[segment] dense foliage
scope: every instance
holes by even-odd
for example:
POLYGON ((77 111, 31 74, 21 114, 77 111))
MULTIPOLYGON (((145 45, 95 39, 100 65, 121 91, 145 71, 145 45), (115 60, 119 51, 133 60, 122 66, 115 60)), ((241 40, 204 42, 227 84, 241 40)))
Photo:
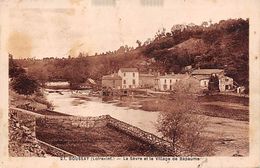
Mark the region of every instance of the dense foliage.
POLYGON ((19 94, 30 95, 36 92, 37 90, 38 92, 39 87, 38 83, 33 79, 25 74, 22 74, 18 76, 19 77, 14 78, 12 82, 11 83, 12 88, 19 94))
POLYGON ((154 58, 158 62, 165 67, 165 72, 173 71, 176 73, 180 72, 185 66, 190 65, 196 68, 223 68, 229 77, 234 78, 237 83, 248 86, 249 56, 249 21, 241 19, 229 19, 231 20, 221 21, 215 24, 203 24, 199 26, 193 24, 187 25, 177 25, 173 26, 171 33, 166 33, 163 31, 157 35, 154 41, 147 45, 143 51, 144 55, 150 58, 154 58))
POLYGON ((37 81, 31 77, 27 75, 25 70, 22 67, 18 66, 14 60, 12 55, 9 55, 9 76, 11 79, 11 83, 10 83, 13 90, 19 94, 30 95, 38 91, 39 89, 39 85, 37 81))
POLYGON ((17 63, 13 60, 13 56, 9 54, 9 77, 12 78, 17 77, 21 74, 25 73, 25 70, 16 64, 17 63))

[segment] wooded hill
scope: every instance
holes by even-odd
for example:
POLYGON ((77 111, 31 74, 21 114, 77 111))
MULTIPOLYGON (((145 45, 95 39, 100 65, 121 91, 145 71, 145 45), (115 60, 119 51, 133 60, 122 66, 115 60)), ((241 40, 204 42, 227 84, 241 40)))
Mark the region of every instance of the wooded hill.
POLYGON ((216 24, 212 24, 208 26, 200 25, 202 26, 190 25, 186 26, 180 25, 173 27, 171 33, 164 33, 148 45, 147 45, 143 51, 144 55, 149 58, 153 58, 162 65, 167 72, 173 71, 176 73, 181 72, 184 66, 191 65, 195 68, 224 68, 227 75, 235 79, 239 84, 248 86, 249 60, 249 21, 241 19, 237 20, 233 19, 231 20, 221 21, 216 24))
POLYGON ((249 68, 249 20, 237 19, 232 19, 228 20, 223 20, 215 24, 205 22, 200 26, 192 24, 186 25, 174 25, 169 33, 164 30, 158 31, 153 39, 149 39, 142 44, 139 40, 137 42, 139 46, 135 49, 122 46, 116 51, 108 52, 93 56, 88 56, 81 53, 78 58, 65 58, 61 59, 55 58, 46 58, 42 60, 28 59, 23 59, 17 60, 20 65, 27 68, 30 74, 42 82, 59 78, 63 79, 67 79, 73 82, 80 82, 89 77, 99 81, 103 75, 109 74, 115 72, 121 67, 136 67, 143 71, 147 71, 152 68, 154 71, 182 73, 185 66, 191 65, 195 68, 222 68, 226 70, 226 75, 232 77, 235 81, 241 85, 248 86, 249 68))

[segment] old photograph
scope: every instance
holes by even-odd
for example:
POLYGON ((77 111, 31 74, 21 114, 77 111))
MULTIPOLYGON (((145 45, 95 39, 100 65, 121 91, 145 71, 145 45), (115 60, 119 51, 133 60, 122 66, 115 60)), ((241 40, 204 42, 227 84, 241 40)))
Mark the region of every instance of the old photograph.
POLYGON ((232 8, 227 1, 203 1, 203 4, 194 4, 190 1, 142 0, 129 2, 121 0, 69 0, 61 3, 34 1, 21 1, 13 4, 5 15, 8 19, 8 33, 4 42, 8 64, 8 157, 125 157, 226 157, 249 157, 250 135, 249 96, 251 92, 249 82, 249 35, 251 19, 245 4, 239 3, 232 8))

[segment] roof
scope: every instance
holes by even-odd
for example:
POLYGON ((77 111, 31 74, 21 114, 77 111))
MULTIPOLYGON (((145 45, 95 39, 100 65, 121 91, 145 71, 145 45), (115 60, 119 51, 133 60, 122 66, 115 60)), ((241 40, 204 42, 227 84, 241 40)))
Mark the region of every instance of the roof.
POLYGON ((200 80, 209 79, 211 78, 207 75, 202 75, 200 76, 193 76, 193 78, 194 78, 200 81, 200 80))
POLYGON ((222 76, 220 77, 219 78, 219 79, 226 78, 233 79, 233 78, 226 76, 222 76))
POLYGON ((139 77, 155 77, 155 75, 151 74, 139 74, 139 77))
POLYGON ((138 72, 138 69, 136 68, 120 68, 119 70, 123 72, 138 72))
POLYGON ((103 75, 102 80, 113 80, 118 79, 116 80, 121 80, 122 78, 116 74, 112 74, 108 75, 104 76, 103 75))
POLYGON ((210 75, 216 73, 217 74, 225 71, 222 69, 198 69, 196 70, 195 70, 190 74, 195 75, 210 75))
POLYGON ((188 75, 186 74, 167 74, 169 75, 159 76, 157 77, 160 78, 168 78, 181 79, 188 77, 188 75))
POLYGON ((88 81, 92 84, 96 84, 96 83, 93 79, 89 78, 88 77, 88 81))

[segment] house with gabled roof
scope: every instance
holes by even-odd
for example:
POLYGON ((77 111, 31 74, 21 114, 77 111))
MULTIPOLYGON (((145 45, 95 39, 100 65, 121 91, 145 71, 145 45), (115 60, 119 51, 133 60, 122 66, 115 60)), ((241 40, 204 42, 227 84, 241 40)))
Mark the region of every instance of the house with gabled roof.
POLYGON ((189 77, 188 74, 166 74, 161 76, 162 75, 157 76, 155 83, 155 88, 156 90, 165 91, 169 91, 173 90, 174 86, 177 82, 189 77))
POLYGON ((219 90, 221 91, 225 91, 232 90, 234 86, 233 85, 233 79, 225 75, 224 69, 195 69, 191 74, 191 76, 198 80, 202 89, 208 89, 210 82, 211 75, 212 76, 217 76, 219 80, 219 90))

